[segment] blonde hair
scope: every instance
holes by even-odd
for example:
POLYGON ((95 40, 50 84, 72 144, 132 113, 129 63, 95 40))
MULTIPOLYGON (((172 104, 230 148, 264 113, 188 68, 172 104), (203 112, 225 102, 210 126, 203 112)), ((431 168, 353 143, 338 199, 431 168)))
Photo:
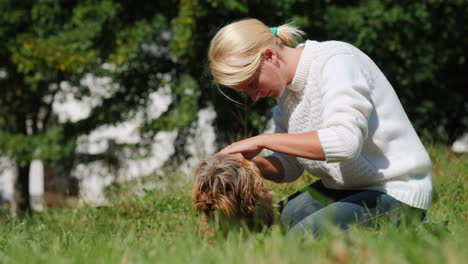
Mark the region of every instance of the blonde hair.
POLYGON ((257 19, 246 19, 226 25, 217 32, 211 42, 208 54, 210 70, 215 83, 230 87, 234 87, 252 77, 260 66, 262 59, 262 51, 267 48, 276 49, 284 45, 292 45, 301 41, 302 37, 305 33, 297 27, 289 24, 285 24, 277 27, 277 36, 273 35, 269 27, 257 19))

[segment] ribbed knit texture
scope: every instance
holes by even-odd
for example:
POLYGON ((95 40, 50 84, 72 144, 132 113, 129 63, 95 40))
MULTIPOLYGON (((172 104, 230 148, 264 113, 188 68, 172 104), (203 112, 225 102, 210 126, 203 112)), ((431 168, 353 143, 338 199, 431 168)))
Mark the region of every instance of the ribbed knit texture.
POLYGON ((431 161, 405 113, 394 90, 378 67, 363 53, 354 47, 344 42, 332 41, 325 42, 307 41, 304 47, 293 81, 277 101, 278 105, 273 112, 277 133, 304 133, 317 130, 320 142, 326 155, 326 162, 298 158, 278 153, 272 154, 279 159, 285 170, 284 182, 289 182, 298 178, 305 169, 314 175, 320 177, 328 188, 337 189, 369 189, 382 191, 411 206, 426 209, 430 206, 432 194, 431 171, 431 161))

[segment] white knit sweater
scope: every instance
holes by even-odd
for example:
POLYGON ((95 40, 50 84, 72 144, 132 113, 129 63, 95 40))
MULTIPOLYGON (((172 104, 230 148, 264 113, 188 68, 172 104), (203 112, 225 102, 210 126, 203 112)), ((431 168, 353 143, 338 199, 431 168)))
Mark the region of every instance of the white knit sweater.
POLYGON ((303 133, 317 130, 320 142, 326 156, 326 161, 318 161, 295 157, 279 153, 272 154, 281 161, 285 171, 283 182, 291 182, 298 178, 305 169, 312 174, 321 178, 325 186, 332 189, 367 189, 383 191, 398 200, 413 207, 428 209, 431 203, 432 194, 431 171, 431 161, 409 120, 394 90, 383 74, 371 59, 352 45, 343 42, 333 41, 322 42, 306 41, 300 61, 292 82, 277 101, 278 105, 274 110, 275 133, 303 133))

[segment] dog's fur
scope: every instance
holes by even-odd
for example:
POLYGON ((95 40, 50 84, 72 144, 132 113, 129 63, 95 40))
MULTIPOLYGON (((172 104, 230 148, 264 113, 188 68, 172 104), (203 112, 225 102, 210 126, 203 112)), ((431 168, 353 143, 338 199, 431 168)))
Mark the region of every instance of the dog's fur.
POLYGON ((270 226, 273 222, 273 210, 272 197, 270 192, 263 182, 263 179, 258 168, 254 163, 243 158, 239 155, 221 154, 210 157, 202 161, 195 170, 195 179, 192 190, 193 206, 194 210, 200 212, 204 215, 203 228, 204 233, 212 231, 209 227, 209 221, 214 219, 218 213, 223 221, 239 220, 244 223, 252 230, 259 230, 264 226, 270 226))

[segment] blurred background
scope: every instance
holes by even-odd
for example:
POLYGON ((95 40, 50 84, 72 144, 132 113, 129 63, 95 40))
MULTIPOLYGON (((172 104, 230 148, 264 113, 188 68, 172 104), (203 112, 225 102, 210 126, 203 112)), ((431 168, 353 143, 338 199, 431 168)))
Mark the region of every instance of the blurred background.
POLYGON ((164 178, 167 171, 177 171, 190 178, 193 167, 202 157, 215 153, 227 142, 271 130, 271 112, 275 100, 265 99, 253 104, 243 95, 222 87, 223 92, 243 105, 236 104, 225 98, 212 84, 207 68, 206 55, 210 40, 218 29, 227 23, 247 17, 260 19, 270 27, 292 22, 306 31, 308 40, 342 40, 353 44, 369 55, 383 71, 396 90, 409 117, 425 144, 442 143, 461 153, 467 151, 468 103, 465 97, 467 84, 468 0, 375 1, 343 0, 339 1, 323 0, 167 0, 162 1, 96 0, 0 0, 0 203, 19 212, 42 210, 44 206, 76 205, 85 202, 98 205, 106 203, 105 189, 119 182, 137 179, 144 185, 158 184, 153 179, 164 178))

